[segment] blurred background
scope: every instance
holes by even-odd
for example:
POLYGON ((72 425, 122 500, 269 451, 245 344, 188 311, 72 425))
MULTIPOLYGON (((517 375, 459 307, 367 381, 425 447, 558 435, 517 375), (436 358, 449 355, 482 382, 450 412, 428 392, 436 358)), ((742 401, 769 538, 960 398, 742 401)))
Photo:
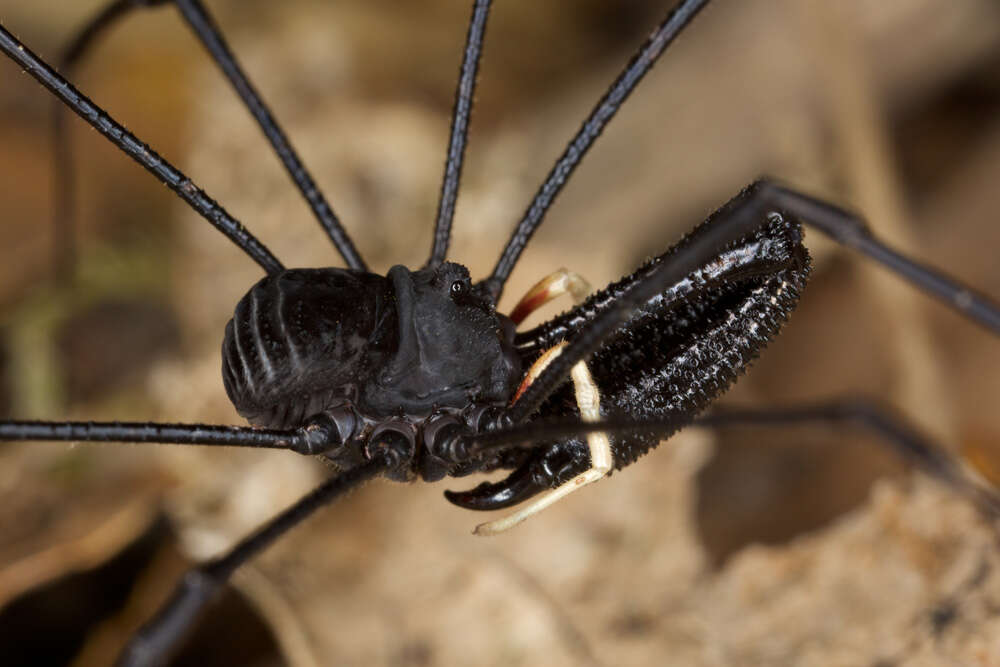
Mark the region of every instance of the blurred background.
MULTIPOLYGON (((379 665, 926 664, 1000 661, 1000 574, 995 532, 951 492, 916 475, 873 440, 851 429, 685 431, 634 465, 496 539, 475 539, 468 532, 485 517, 450 506, 440 492, 472 481, 406 486, 376 481, 312 519, 241 573, 175 664, 379 665)), ((508 310, 533 282, 564 265, 602 286, 659 252, 762 173, 865 213, 878 234, 908 252, 1000 298, 1000 7, 992 0, 782 0, 710 5, 670 50, 621 111, 560 197, 509 282, 501 307, 508 310)), ((76 263, 71 280, 59 280, 53 210, 52 97, 10 63, 0 63, 0 417, 240 423, 222 388, 218 349, 234 304, 261 275, 258 267, 154 180, 77 119, 68 120, 76 181, 76 263)), ((0 447, 0 652, 6 664, 107 665, 124 640, 158 605, 190 562, 219 552, 325 477, 323 464, 279 453, 140 446, 35 444, 0 447)), ((292 140, 373 270, 423 263, 428 251, 468 10, 465 2, 209 0, 234 51, 292 140)), ((722 400, 731 405, 774 405, 856 393, 873 396, 900 411, 992 480, 1000 480, 1000 347, 988 334, 840 248, 807 234, 816 269, 800 308, 748 375, 722 400)), ((667 3, 509 0, 493 7, 457 215, 452 257, 483 277, 552 161, 635 48, 666 12, 667 3)), ((341 265, 258 130, 171 7, 140 11, 112 29, 70 77, 78 87, 185 172, 253 231, 288 266, 341 265)), ((34 50, 51 61, 102 3, 0 0, 0 21, 34 50)))

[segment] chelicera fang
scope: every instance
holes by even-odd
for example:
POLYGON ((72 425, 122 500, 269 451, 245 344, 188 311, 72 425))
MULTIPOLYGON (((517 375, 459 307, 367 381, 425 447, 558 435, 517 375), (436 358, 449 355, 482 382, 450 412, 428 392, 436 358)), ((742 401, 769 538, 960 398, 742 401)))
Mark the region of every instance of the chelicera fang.
MULTIPOLYGON (((467 269, 446 259, 480 53, 490 2, 476 0, 461 69, 433 248, 425 267, 415 270, 395 265, 384 277, 371 273, 267 109, 243 75, 210 17, 197 0, 175 0, 175 4, 245 100, 349 268, 287 270, 271 252, 190 180, 97 107, 5 30, 0 35, 2 50, 111 141, 166 184, 256 261, 268 273, 237 305, 222 342, 223 381, 232 403, 254 427, 61 422, 0 422, 0 439, 13 440, 123 441, 276 448, 327 458, 342 471, 222 556, 186 575, 172 599, 127 648, 121 664, 154 664, 163 661, 233 571, 319 507, 378 474, 400 481, 434 480, 496 470, 513 470, 505 480, 446 495, 451 502, 468 509, 497 509, 525 503, 516 513, 476 528, 481 535, 504 531, 573 491, 637 460, 658 442, 689 423, 733 382, 776 332, 797 301, 810 270, 800 224, 807 224, 872 258, 991 331, 1000 333, 1000 308, 969 288, 898 254, 871 236, 858 216, 766 180, 754 183, 717 211, 678 244, 620 281, 592 294, 582 277, 560 270, 540 281, 507 316, 495 307, 518 258, 576 165, 639 81, 708 0, 683 0, 665 18, 601 99, 551 171, 487 278, 474 284, 467 269), (573 309, 530 330, 517 332, 515 326, 542 304, 568 293, 578 302, 573 309)), ((831 404, 797 412, 715 415, 707 422, 863 419, 887 440, 993 512, 1000 508, 996 496, 965 475, 955 462, 902 424, 866 404, 831 404)), ((131 8, 162 3, 118 0, 81 33, 86 40, 131 8)))

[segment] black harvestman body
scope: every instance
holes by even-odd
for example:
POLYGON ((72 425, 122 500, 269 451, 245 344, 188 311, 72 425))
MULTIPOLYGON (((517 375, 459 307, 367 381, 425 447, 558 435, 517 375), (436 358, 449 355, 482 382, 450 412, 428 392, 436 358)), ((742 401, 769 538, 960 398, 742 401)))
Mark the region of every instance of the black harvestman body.
MULTIPOLYGON (((781 196, 789 196, 783 191, 778 191, 778 195, 781 196)), ((336 422, 336 423, 338 427, 340 426, 340 422, 336 422)), ((681 271, 681 273, 686 273, 686 271, 681 271)), ((960 300, 964 299, 964 297, 963 296, 960 300)), ((72 436, 77 438, 77 435, 72 436)), ((599 381, 598 384, 600 384, 599 381)))

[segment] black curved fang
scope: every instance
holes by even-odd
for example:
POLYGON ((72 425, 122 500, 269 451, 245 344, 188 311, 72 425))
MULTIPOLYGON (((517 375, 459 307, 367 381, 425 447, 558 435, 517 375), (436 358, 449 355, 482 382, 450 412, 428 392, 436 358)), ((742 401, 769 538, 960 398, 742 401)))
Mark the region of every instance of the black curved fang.
POLYGON ((545 484, 539 483, 532 473, 532 462, 529 461, 513 472, 506 479, 495 483, 485 482, 470 490, 458 492, 447 490, 443 493, 447 500, 460 507, 472 510, 494 510, 506 508, 520 503, 548 488, 545 484))

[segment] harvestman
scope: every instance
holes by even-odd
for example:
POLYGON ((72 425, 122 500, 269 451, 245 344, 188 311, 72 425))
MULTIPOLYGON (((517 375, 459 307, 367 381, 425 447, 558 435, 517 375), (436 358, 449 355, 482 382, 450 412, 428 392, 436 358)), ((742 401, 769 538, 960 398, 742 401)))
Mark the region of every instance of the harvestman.
MULTIPOLYGON (((774 335, 795 304, 810 271, 800 221, 867 256, 994 333, 1000 333, 1000 306, 931 268, 905 258, 872 237, 860 216, 765 180, 754 183, 714 213, 682 241, 620 281, 592 294, 583 278, 562 269, 541 280, 507 317, 495 311, 505 283, 534 232, 575 167, 635 86, 708 0, 682 0, 653 32, 591 112, 545 179, 488 277, 473 285, 466 267, 446 261, 489 0, 475 1, 460 73, 433 247, 425 267, 415 271, 396 265, 384 277, 368 272, 360 254, 198 0, 117 0, 81 31, 64 58, 66 68, 87 51, 95 36, 133 9, 173 3, 234 86, 347 265, 346 269, 286 269, 268 249, 190 179, 130 133, 1 27, 0 48, 66 105, 175 192, 267 272, 237 305, 223 342, 223 379, 230 400, 255 427, 145 423, 0 422, 0 440, 120 441, 277 448, 331 459, 342 471, 236 545, 231 551, 188 572, 164 608, 129 642, 120 664, 154 664, 164 661, 233 571, 321 506, 378 474, 405 482, 513 468, 508 478, 445 496, 469 509, 498 509, 529 501, 520 511, 476 528, 481 535, 503 531, 571 492, 629 464, 689 422, 725 389, 774 335), (573 295, 576 307, 528 331, 516 332, 516 325, 542 304, 563 294, 573 295)), ((848 401, 787 410, 718 413, 700 420, 707 424, 860 421, 892 446, 973 500, 984 513, 1000 514, 1000 499, 944 452, 899 420, 866 402, 848 401)))

